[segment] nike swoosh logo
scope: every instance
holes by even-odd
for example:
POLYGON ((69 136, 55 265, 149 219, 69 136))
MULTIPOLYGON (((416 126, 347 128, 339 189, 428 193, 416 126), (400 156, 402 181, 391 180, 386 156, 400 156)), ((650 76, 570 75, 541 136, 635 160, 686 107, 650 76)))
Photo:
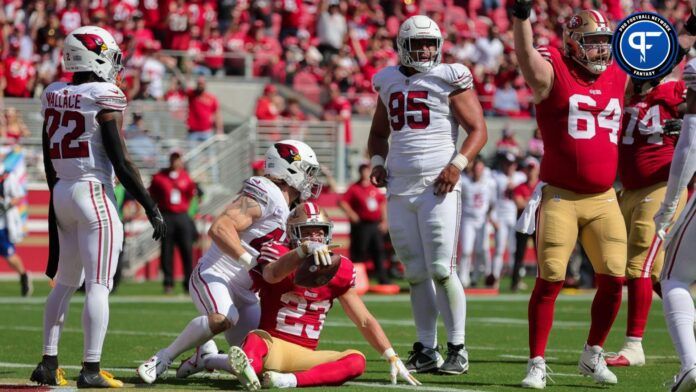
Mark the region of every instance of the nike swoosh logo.
POLYGON ((649 197, 645 197, 643 200, 644 203, 647 203, 653 201, 653 198, 649 197))
POLYGON ((431 360, 424 363, 421 363, 421 362, 417 360, 415 364, 416 368, 424 367, 428 365, 431 365, 434 361, 431 360))

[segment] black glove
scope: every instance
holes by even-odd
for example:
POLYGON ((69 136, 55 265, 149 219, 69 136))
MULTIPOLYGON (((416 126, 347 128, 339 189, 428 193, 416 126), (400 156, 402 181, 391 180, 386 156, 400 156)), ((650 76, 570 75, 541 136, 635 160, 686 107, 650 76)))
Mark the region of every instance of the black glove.
POLYGON ((684 25, 685 30, 692 36, 696 35, 696 15, 694 15, 694 10, 692 9, 687 20, 684 25))
POLYGON ((532 7, 532 0, 515 0, 511 10, 512 15, 517 18, 523 20, 527 20, 530 16, 531 11, 532 7))
POLYGON ((167 229, 165 222, 161 213, 156 205, 153 210, 147 212, 148 219, 154 230, 152 238, 155 240, 163 239, 166 235, 167 229))
POLYGON ((682 125, 682 119, 670 119, 665 121, 663 128, 663 134, 666 136, 679 136, 681 131, 682 125))

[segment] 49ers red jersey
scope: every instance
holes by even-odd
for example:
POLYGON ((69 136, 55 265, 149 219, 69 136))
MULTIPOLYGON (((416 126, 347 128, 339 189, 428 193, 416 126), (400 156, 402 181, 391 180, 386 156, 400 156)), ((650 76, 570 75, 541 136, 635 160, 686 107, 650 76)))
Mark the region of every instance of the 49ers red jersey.
POLYGON ((614 63, 594 80, 590 80, 573 60, 563 55, 555 47, 543 47, 538 50, 545 59, 551 63, 554 71, 554 82, 549 96, 536 105, 538 126, 541 132, 545 148, 545 153, 541 163, 540 179, 551 185, 583 194, 604 192, 612 186, 616 176, 618 161, 618 149, 617 144, 621 122, 624 94, 627 75, 614 63))
POLYGON ((269 243, 262 248, 257 268, 253 271, 255 286, 258 290, 261 304, 261 317, 259 328, 267 332, 272 336, 313 350, 317 347, 326 316, 333 304, 334 300, 347 292, 355 283, 355 270, 352 262, 347 257, 341 257, 341 264, 335 276, 324 286, 316 288, 304 288, 293 284, 294 272, 280 282, 273 284, 267 283, 262 277, 258 276, 264 266, 290 251, 286 246, 275 243, 269 243))
POLYGON ((665 120, 679 118, 678 105, 684 102, 686 86, 683 80, 660 83, 645 95, 635 95, 624 110, 621 140, 619 146, 619 173, 621 181, 625 189, 632 190, 644 188, 660 182, 666 182, 669 177, 670 166, 677 140, 676 136, 663 136, 663 127, 665 120))

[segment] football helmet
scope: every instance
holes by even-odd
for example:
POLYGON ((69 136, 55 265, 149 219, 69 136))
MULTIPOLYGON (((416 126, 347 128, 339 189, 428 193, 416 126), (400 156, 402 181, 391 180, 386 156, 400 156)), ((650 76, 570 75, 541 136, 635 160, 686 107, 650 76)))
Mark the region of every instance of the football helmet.
POLYGON ((118 45, 112 35, 107 31, 102 28, 95 26, 83 26, 74 30, 66 37, 64 42, 62 62, 63 69, 69 72, 92 72, 105 81, 111 83, 116 83, 118 75, 123 68, 122 61, 122 53, 118 45))
POLYGON ((266 150, 265 157, 265 174, 272 178, 284 181, 290 186, 300 192, 300 198, 302 201, 312 198, 316 198, 321 191, 322 186, 317 177, 320 171, 320 167, 314 151, 305 143, 295 140, 287 139, 275 143, 266 150))
POLYGON ((592 73, 598 75, 605 71, 612 61, 611 40, 613 33, 608 20, 601 12, 594 10, 584 10, 573 15, 564 26, 563 39, 565 55, 571 58, 580 65, 592 73), (609 43, 586 43, 585 39, 592 36, 605 36, 609 38, 609 43), (592 49, 596 49, 599 53, 595 59, 591 60, 587 57, 587 52, 592 49))
POLYGON ((420 72, 426 72, 441 63, 443 39, 441 32, 437 24, 429 17, 422 15, 414 15, 402 23, 399 29, 397 40, 397 47, 400 61, 403 66, 411 67, 420 72), (430 57, 426 60, 420 60, 425 52, 421 45, 417 45, 417 41, 424 39, 434 40, 436 43, 436 51, 435 55, 430 57), (411 57, 415 54, 415 58, 411 57))
POLYGON ((324 232, 324 243, 328 245, 332 241, 333 224, 325 213, 313 202, 305 202, 296 206, 290 213, 287 223, 287 232, 289 236, 290 244, 293 249, 300 246, 303 241, 301 229, 305 227, 321 227, 324 232))

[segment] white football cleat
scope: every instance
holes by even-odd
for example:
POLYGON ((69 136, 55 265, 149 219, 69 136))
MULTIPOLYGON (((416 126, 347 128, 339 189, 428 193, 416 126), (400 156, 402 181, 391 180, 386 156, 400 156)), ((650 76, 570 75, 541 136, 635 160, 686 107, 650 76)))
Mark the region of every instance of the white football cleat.
POLYGON ((685 370, 681 370, 679 374, 674 377, 674 381, 671 387, 670 392, 691 392, 696 390, 696 365, 692 365, 692 366, 685 370))
POLYGON ((538 356, 528 360, 527 372, 526 376, 521 383, 522 388, 543 389, 546 387, 547 373, 547 368, 544 357, 538 356))
POLYGON ((261 385, 255 372, 242 348, 235 346, 231 346, 228 355, 229 363, 233 373, 238 379, 243 388, 248 391, 257 391, 261 389, 261 385))
POLYGON ((618 381, 616 375, 609 370, 605 361, 602 346, 589 346, 586 344, 578 364, 578 369, 581 375, 590 376, 598 383, 603 384, 617 384, 618 381))
POLYGON ((165 357, 161 350, 149 359, 138 367, 136 371, 139 377, 146 383, 151 384, 158 378, 165 373, 171 364, 171 360, 165 357))
POLYGON ((197 348, 194 354, 188 358, 182 361, 176 372, 176 378, 186 378, 192 375, 206 370, 204 363, 204 357, 210 354, 218 354, 218 349, 214 341, 212 339, 197 348))
POLYGON ((641 342, 628 338, 627 337, 623 347, 615 356, 606 356, 606 362, 608 366, 622 367, 625 366, 643 366, 645 363, 645 357, 641 342))
POLYGON ((293 373, 282 373, 270 371, 265 371, 262 376, 262 384, 264 388, 293 388, 297 386, 297 380, 293 373))

